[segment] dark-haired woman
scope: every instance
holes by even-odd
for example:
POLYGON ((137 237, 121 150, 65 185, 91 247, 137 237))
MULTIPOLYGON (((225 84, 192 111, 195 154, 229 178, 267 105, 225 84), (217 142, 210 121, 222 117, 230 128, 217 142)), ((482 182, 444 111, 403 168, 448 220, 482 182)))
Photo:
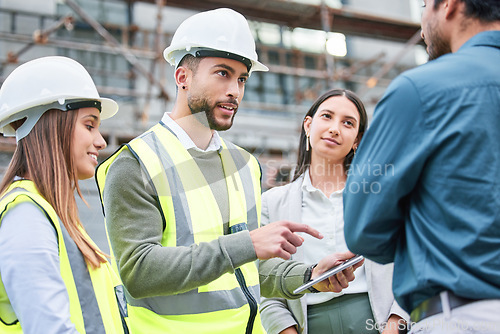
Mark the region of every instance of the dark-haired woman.
MULTIPOLYGON (((293 180, 291 184, 271 189, 262 195, 262 224, 281 219, 287 219, 308 224, 321 232, 325 237, 321 240, 304 236, 305 242, 291 258, 296 261, 313 264, 329 254, 348 251, 343 234, 343 205, 342 196, 348 173, 350 164, 367 126, 367 115, 362 102, 352 91, 340 89, 333 89, 320 96, 309 110, 304 119, 298 154, 298 160, 293 180)), ((356 278, 341 293, 329 292, 309 293, 298 299, 292 300, 277 298, 270 298, 262 300, 261 309, 262 321, 269 334, 301 333, 322 334, 333 333, 338 334, 385 333, 398 333, 408 316, 395 302, 391 291, 392 265, 383 266, 367 260, 356 272, 356 278)), ((261 272, 275 269, 269 268, 264 261, 261 265, 261 272)))

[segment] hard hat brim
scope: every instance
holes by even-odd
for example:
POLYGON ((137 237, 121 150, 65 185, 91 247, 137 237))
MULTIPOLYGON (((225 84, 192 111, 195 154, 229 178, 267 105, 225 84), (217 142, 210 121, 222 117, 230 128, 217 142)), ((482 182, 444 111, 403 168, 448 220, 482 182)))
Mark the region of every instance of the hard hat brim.
POLYGON ((100 116, 101 120, 107 119, 113 116, 117 113, 118 109, 119 108, 117 103, 113 100, 108 98, 102 98, 98 99, 101 103, 102 110, 100 116))
POLYGON ((252 71, 260 71, 265 72, 269 71, 269 68, 265 65, 261 63, 258 61, 252 61, 252 71))
MULTIPOLYGON (((174 46, 169 46, 164 50, 163 55, 164 59, 170 64, 177 67, 182 59, 185 55, 190 54, 196 57, 196 52, 193 50, 202 49, 215 50, 200 46, 189 47, 189 52, 185 49, 178 49, 174 46)), ((259 71, 266 72, 270 70, 267 66, 256 60, 250 59, 252 64, 250 71, 250 73, 255 71, 259 71)), ((215 51, 220 51, 234 53, 227 50, 217 50, 215 51)))
MULTIPOLYGON (((119 108, 118 104, 114 100, 107 98, 100 97, 98 98, 93 98, 77 96, 61 96, 60 98, 52 96, 44 100, 40 100, 39 105, 44 105, 56 101, 60 99, 63 101, 75 99, 101 101, 101 111, 100 116, 101 120, 109 118, 116 114, 119 108)), ((16 106, 15 110, 10 110, 10 117, 11 117, 17 114, 21 114, 25 110, 29 109, 33 106, 29 103, 25 105, 16 106)))

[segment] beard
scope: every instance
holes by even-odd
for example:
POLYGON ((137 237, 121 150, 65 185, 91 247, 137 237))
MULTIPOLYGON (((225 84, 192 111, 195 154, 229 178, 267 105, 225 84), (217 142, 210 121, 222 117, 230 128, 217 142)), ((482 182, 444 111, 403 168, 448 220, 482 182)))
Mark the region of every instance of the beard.
POLYGON ((425 34, 424 42, 426 43, 427 47, 426 49, 429 56, 429 61, 436 59, 444 55, 452 52, 450 45, 443 37, 439 28, 436 24, 431 24, 428 30, 429 34, 425 34))
POLYGON ((452 52, 450 46, 443 41, 443 40, 439 38, 435 38, 433 42, 434 43, 429 44, 427 48, 427 52, 429 56, 429 60, 433 60, 438 58, 444 55, 452 52))
MULTIPOLYGON (((232 127, 233 122, 237 109, 234 112, 229 123, 230 124, 220 124, 216 119, 214 111, 218 103, 211 104, 207 98, 201 97, 194 97, 188 96, 188 106, 192 114, 197 118, 200 123, 205 124, 208 122, 208 127, 213 130, 219 131, 223 131, 227 130, 232 127), (205 121, 204 116, 207 116, 205 121)), ((226 101, 237 105, 237 100, 226 101)))

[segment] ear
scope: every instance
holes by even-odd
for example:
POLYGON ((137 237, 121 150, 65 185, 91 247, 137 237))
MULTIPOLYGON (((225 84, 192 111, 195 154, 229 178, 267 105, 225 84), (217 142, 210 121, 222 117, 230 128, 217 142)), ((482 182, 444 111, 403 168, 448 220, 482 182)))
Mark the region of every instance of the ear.
POLYGON ((444 6, 445 14, 445 19, 449 19, 453 18, 456 14, 460 13, 460 9, 462 5, 462 1, 458 0, 444 0, 442 4, 440 5, 444 6))
POLYGON ((361 140, 361 138, 359 136, 358 134, 358 136, 355 140, 353 144, 352 149, 356 150, 358 147, 361 140))
POLYGON ((310 116, 306 116, 303 122, 303 127, 305 131, 306 135, 310 133, 310 130, 312 122, 312 117, 310 116))
POLYGON ((191 73, 191 72, 188 68, 183 66, 179 66, 176 70, 174 75, 176 83, 177 86, 180 91, 183 86, 188 87, 190 79, 191 73))

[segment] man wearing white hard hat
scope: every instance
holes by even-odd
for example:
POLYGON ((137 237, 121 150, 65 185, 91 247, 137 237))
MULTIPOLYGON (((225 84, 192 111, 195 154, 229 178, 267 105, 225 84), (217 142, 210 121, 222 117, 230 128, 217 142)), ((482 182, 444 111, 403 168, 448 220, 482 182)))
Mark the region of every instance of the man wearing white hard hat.
MULTIPOLYGON (((175 67, 175 80, 178 90, 175 104, 170 113, 165 113, 160 123, 129 143, 98 167, 97 179, 101 193, 111 247, 116 259, 117 268, 126 288, 130 325, 134 333, 263 333, 258 310, 260 291, 257 260, 275 257, 290 258, 303 239, 293 232, 305 232, 320 238, 320 233, 305 225, 280 220, 260 229, 261 169, 256 159, 247 152, 219 136, 218 132, 229 129, 243 97, 245 84, 253 71, 268 71, 258 60, 254 40, 246 20, 241 14, 229 9, 218 9, 194 15, 180 24, 163 56, 175 67)), ((297 265, 293 283, 288 287, 271 287, 279 293, 296 298, 290 291, 302 284, 307 265, 297 265)))

